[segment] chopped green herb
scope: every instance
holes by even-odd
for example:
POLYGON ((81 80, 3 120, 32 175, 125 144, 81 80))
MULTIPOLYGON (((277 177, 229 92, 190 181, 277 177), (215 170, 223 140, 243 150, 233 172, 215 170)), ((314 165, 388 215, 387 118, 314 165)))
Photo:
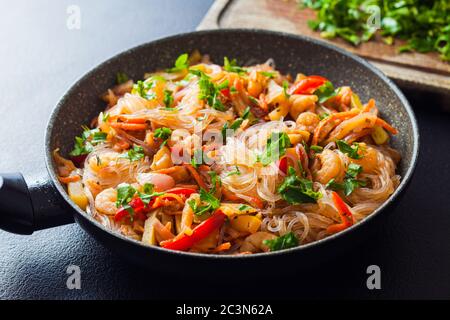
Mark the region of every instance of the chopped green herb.
POLYGON ((317 89, 315 90, 313 94, 318 96, 319 100, 319 103, 323 103, 325 102, 336 95, 337 94, 335 89, 331 82, 327 81, 324 84, 317 89))
POLYGON ((100 157, 97 155, 95 155, 96 159, 97 166, 100 166, 102 162, 101 161, 100 157))
POLYGON ((128 81, 129 80, 128 76, 124 73, 120 72, 118 72, 116 76, 116 80, 117 84, 122 84, 128 81))
POLYGON ((223 90, 229 87, 229 82, 230 81, 226 80, 222 82, 217 85, 217 90, 223 90))
POLYGON ((259 102, 257 99, 249 95, 248 98, 254 105, 258 105, 258 107, 260 103, 259 102))
POLYGON ((342 183, 337 183, 334 178, 333 178, 329 180, 325 187, 329 189, 335 190, 336 191, 345 189, 342 183))
POLYGON ((86 127, 83 127, 83 134, 79 137, 75 137, 74 149, 70 153, 71 156, 78 156, 90 153, 95 145, 103 142, 106 140, 107 134, 101 131, 97 128, 92 130, 86 127))
POLYGON ((219 208, 220 206, 220 200, 216 198, 213 194, 208 192, 203 189, 200 189, 200 200, 204 203, 206 203, 206 205, 197 205, 196 201, 193 199, 189 201, 188 200, 188 205, 191 207, 194 212, 195 215, 200 216, 208 212, 213 211, 219 208))
POLYGON ((166 70, 169 73, 174 73, 182 71, 188 69, 189 65, 189 56, 187 53, 183 53, 185 54, 182 54, 177 58, 175 62, 174 67, 171 68, 166 70))
POLYGON ((120 184, 117 188, 117 194, 116 207, 120 208, 119 207, 127 205, 133 198, 137 191, 135 188, 128 184, 120 184))
POLYGON ((128 151, 124 153, 119 156, 121 158, 125 158, 130 160, 131 161, 137 161, 144 158, 144 156, 145 156, 143 147, 135 145, 130 149, 128 151))
POLYGON ((172 94, 172 91, 168 90, 164 90, 164 95, 163 102, 166 108, 172 108, 173 102, 174 102, 174 98, 172 94))
POLYGON ((152 100, 156 98, 156 94, 154 92, 148 93, 148 91, 154 87, 156 79, 155 79, 150 78, 145 81, 137 81, 137 83, 133 85, 132 94, 137 94, 143 98, 148 100, 152 100))
POLYGON ((150 183, 145 183, 143 187, 143 189, 144 193, 149 194, 153 193, 154 191, 154 185, 150 183))
POLYGON ((266 147, 264 152, 259 159, 261 163, 265 166, 269 165, 269 164, 278 160, 282 156, 286 153, 286 149, 290 147, 291 145, 289 137, 286 133, 273 132, 270 137, 267 141, 266 147))
POLYGON ((319 119, 322 120, 330 116, 329 114, 325 112, 326 113, 323 113, 319 114, 319 119))
POLYGON ((231 61, 226 57, 224 57, 224 70, 230 72, 238 73, 238 74, 242 75, 247 73, 247 70, 237 65, 237 63, 236 59, 232 59, 231 61))
POLYGON ((201 150, 196 150, 195 149, 194 154, 191 160, 191 165, 196 168, 203 163, 203 156, 204 158, 203 151, 201 150))
POLYGON ((343 183, 339 183, 335 182, 335 179, 331 179, 326 185, 326 189, 327 188, 334 190, 343 190, 346 196, 350 195, 355 189, 361 186, 366 186, 367 183, 365 181, 357 180, 356 178, 358 174, 362 172, 362 166, 352 163, 348 166, 345 178, 343 183))
POLYGON ((139 192, 138 191, 138 195, 141 199, 143 203, 147 204, 151 203, 150 202, 153 198, 164 194, 164 192, 155 192, 154 189, 154 185, 150 183, 145 183, 143 189, 143 193, 139 192))
POLYGON ((217 184, 219 186, 222 186, 222 182, 220 178, 216 172, 214 171, 208 171, 209 176, 211 177, 211 181, 212 187, 210 193, 214 194, 216 191, 217 184))
POLYGON ((272 240, 265 240, 264 239, 263 244, 269 247, 270 251, 276 251, 295 247, 299 245, 299 241, 298 239, 293 232, 291 232, 272 240))
POLYGON ((157 128, 154 132, 154 137, 157 138, 161 139, 164 141, 165 141, 170 138, 171 134, 172 134, 172 130, 170 128, 164 127, 160 127, 162 128, 157 128))
POLYGON ((231 86, 230 89, 230 93, 233 94, 237 93, 237 88, 236 90, 235 86, 231 86))
POLYGON ((238 210, 243 211, 250 209, 251 207, 247 205, 244 204, 242 205, 238 208, 238 210))
POLYGON ((259 73, 266 77, 270 78, 274 78, 276 76, 276 72, 270 72, 264 71, 260 71, 259 73))
POLYGON ((242 119, 246 120, 247 119, 251 116, 250 107, 247 107, 244 111, 242 115, 242 119))
POLYGON ((359 144, 355 143, 354 142, 351 146, 344 141, 342 140, 337 140, 336 143, 340 151, 348 155, 350 158, 355 159, 361 159, 362 157, 359 153, 358 155, 359 148, 359 144))
POLYGON ((288 94, 289 84, 289 82, 285 80, 282 85, 283 85, 283 92, 286 98, 289 98, 290 96, 290 94, 288 94))
POLYGON ((100 115, 103 122, 107 122, 109 119, 110 115, 109 113, 105 113, 101 112, 100 115))
POLYGON ((315 151, 313 152, 319 153, 323 151, 323 147, 316 145, 311 145, 309 149, 315 151))
POLYGON ((377 14, 381 19, 381 35, 388 43, 392 44, 395 38, 406 40, 407 44, 399 49, 400 52, 411 51, 424 52, 439 52, 442 60, 450 61, 450 8, 448 0, 425 1, 421 0, 397 0, 393 1, 383 0, 354 0, 350 1, 334 0, 302 0, 302 5, 317 11, 317 19, 307 22, 311 29, 321 31, 321 36, 325 38, 341 37, 356 46, 373 38, 378 29, 368 21, 376 21, 373 17, 377 14))
POLYGON ((230 125, 228 125, 228 122, 225 123, 222 129, 222 137, 226 137, 227 130, 232 130, 233 132, 237 130, 241 125, 243 121, 243 119, 242 118, 238 118, 230 125))
POLYGON ((351 178, 356 178, 357 175, 362 172, 362 166, 357 164, 351 163, 350 163, 347 169, 346 175, 351 178))
POLYGON ((200 91, 198 98, 205 101, 208 105, 214 109, 221 111, 225 111, 225 107, 220 100, 220 91, 219 87, 215 85, 205 73, 199 70, 190 70, 190 72, 200 78, 198 83, 200 91))
POLYGON ((288 170, 288 174, 281 185, 278 188, 278 192, 284 200, 291 204, 310 203, 316 203, 318 199, 322 198, 322 194, 318 191, 317 192, 313 190, 313 185, 312 181, 298 177, 294 168, 289 166, 288 170))
POLYGON ((236 175, 241 175, 241 174, 240 170, 238 166, 235 166, 235 170, 233 171, 229 171, 231 172, 227 173, 226 177, 236 175))

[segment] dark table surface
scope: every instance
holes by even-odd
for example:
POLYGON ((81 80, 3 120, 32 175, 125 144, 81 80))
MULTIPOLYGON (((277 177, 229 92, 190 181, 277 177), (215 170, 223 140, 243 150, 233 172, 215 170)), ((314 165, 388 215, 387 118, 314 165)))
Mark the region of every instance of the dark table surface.
MULTIPOLYGON (((190 298, 322 298, 450 298, 450 168, 450 115, 439 110, 450 101, 441 100, 438 104, 416 97, 410 101, 416 111, 421 131, 421 153, 416 173, 401 203, 390 214, 386 225, 360 248, 309 271, 300 271, 296 265, 281 265, 275 270, 268 270, 265 279, 234 283, 232 279, 205 281, 198 280, 188 287, 181 265, 179 275, 157 274, 130 265, 98 244, 75 224, 37 232, 30 236, 19 236, 0 231, 0 299, 39 299, 190 298), (366 286, 366 267, 373 264, 380 266, 382 290, 369 291, 366 286), (68 290, 66 286, 68 265, 78 265, 81 269, 81 290, 68 290)), ((194 30, 213 0, 129 1, 31 1, 17 0, 8 4, 8 9, 0 20, 1 117, 0 134, 0 172, 23 171, 28 180, 45 172, 43 153, 44 133, 47 119, 53 106, 73 82, 92 67, 124 49, 167 35, 194 30), (66 28, 67 6, 77 4, 81 11, 81 30, 70 30, 66 28)))

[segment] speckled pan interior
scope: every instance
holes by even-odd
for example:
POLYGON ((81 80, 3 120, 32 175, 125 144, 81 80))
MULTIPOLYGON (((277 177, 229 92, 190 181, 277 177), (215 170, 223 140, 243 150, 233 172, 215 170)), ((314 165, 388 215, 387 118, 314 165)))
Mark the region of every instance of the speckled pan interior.
MULTIPOLYGON (((51 176, 55 178, 53 165, 50 154, 55 148, 60 148, 65 155, 73 146, 74 136, 81 133, 81 125, 88 124, 105 106, 98 96, 114 84, 116 72, 124 72, 134 79, 141 79, 144 73, 171 66, 178 55, 198 49, 201 53, 210 54, 212 61, 221 64, 224 56, 237 59, 239 63, 245 65, 264 62, 268 59, 273 59, 279 71, 294 75, 298 72, 322 75, 331 80, 335 86, 349 85, 365 102, 370 98, 374 98, 383 116, 399 130, 399 134, 392 139, 393 146, 399 150, 403 157, 398 172, 403 178, 403 184, 408 180, 416 161, 418 150, 418 131, 414 116, 407 101, 397 87, 377 70, 362 59, 322 42, 298 36, 258 30, 215 30, 184 34, 152 42, 126 51, 102 64, 88 73, 77 82, 60 101, 49 121, 46 143, 47 162, 51 176)), ((63 190, 59 182, 54 182, 59 190, 63 190)))

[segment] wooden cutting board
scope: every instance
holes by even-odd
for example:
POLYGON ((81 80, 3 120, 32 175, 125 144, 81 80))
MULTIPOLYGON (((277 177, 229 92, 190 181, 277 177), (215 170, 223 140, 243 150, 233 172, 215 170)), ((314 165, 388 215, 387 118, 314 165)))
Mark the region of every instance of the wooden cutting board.
POLYGON ((308 20, 315 19, 316 13, 310 9, 300 9, 296 0, 216 0, 198 27, 197 30, 224 28, 250 28, 267 29, 305 35, 332 43, 367 59, 404 88, 433 92, 450 96, 450 63, 442 61, 437 53, 422 54, 418 53, 398 53, 398 48, 406 42, 396 40, 394 45, 387 45, 379 39, 365 43, 355 47, 341 39, 326 40, 320 37, 318 32, 311 30, 307 24, 308 20))

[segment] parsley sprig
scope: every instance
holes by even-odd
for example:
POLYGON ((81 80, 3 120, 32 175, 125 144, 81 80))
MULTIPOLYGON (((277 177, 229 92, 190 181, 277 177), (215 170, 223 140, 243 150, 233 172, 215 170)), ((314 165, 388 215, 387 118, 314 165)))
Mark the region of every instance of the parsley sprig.
POLYGON ((269 165, 271 163, 276 161, 286 153, 286 149, 290 147, 291 145, 289 137, 286 133, 282 132, 273 132, 267 141, 266 147, 263 154, 259 157, 259 161, 265 166, 269 165))
POLYGON ((450 7, 447 0, 424 1, 420 0, 354 0, 350 1, 334 0, 302 0, 302 6, 312 8, 318 12, 317 19, 308 23, 312 29, 321 31, 321 36, 325 38, 341 37, 354 45, 373 39, 377 29, 366 22, 378 12, 381 19, 381 34, 385 43, 392 44, 395 38, 407 40, 407 44, 399 49, 400 52, 408 51, 427 52, 435 51, 441 54, 441 59, 450 61, 450 7))
POLYGON ((360 148, 359 144, 358 143, 354 143, 351 145, 342 140, 337 140, 336 143, 337 146, 340 151, 348 155, 350 158, 355 159, 360 159, 363 157, 358 152, 360 148))
POLYGON ((271 240, 264 240, 263 243, 264 244, 269 247, 270 251, 276 251, 290 248, 295 247, 299 245, 299 241, 298 239, 293 232, 289 232, 289 233, 271 240))
POLYGON ((248 72, 247 71, 245 68, 238 66, 236 59, 232 59, 231 61, 226 57, 224 57, 224 70, 230 72, 237 73, 240 75, 244 75, 248 72))
POLYGON ((154 192, 154 185, 149 183, 145 183, 143 187, 143 192, 140 192, 131 185, 124 183, 117 186, 117 194, 116 207, 119 208, 121 207, 128 211, 132 220, 133 218, 134 210, 129 204, 133 198, 137 197, 141 198, 142 202, 146 204, 149 204, 152 198, 162 195, 165 192, 154 192))
POLYGON ((154 132, 154 137, 157 138, 161 139, 163 141, 162 145, 165 145, 170 137, 172 133, 172 131, 170 128, 164 127, 160 127, 162 128, 157 128, 154 132))
POLYGON ((348 166, 344 181, 343 183, 337 183, 334 178, 329 181, 326 185, 326 189, 327 188, 337 191, 339 190, 343 190, 345 195, 348 196, 357 188, 362 186, 366 186, 368 182, 356 179, 357 175, 362 172, 362 166, 352 163, 348 166))
POLYGON ((189 200, 188 203, 195 215, 200 216, 208 212, 214 211, 220 207, 220 200, 215 197, 211 192, 208 192, 203 189, 200 189, 200 202, 205 203, 204 205, 200 205, 193 199, 189 200))
POLYGON ((166 70, 169 73, 173 73, 180 72, 184 70, 188 69, 189 65, 189 56, 187 53, 183 53, 185 54, 182 54, 177 58, 175 62, 174 67, 170 68, 166 70))
POLYGON ((121 158, 125 158, 130 160, 131 161, 137 161, 144 158, 144 156, 145 156, 143 147, 135 145, 130 149, 128 151, 124 153, 119 156, 121 158))
POLYGON ((208 105, 214 109, 221 111, 225 111, 225 107, 220 99, 220 91, 228 87, 229 84, 227 80, 217 85, 212 82, 209 76, 208 76, 203 72, 199 70, 190 70, 190 74, 191 73, 199 77, 198 85, 200 90, 198 98, 205 101, 208 105))
POLYGON ((278 192, 284 200, 291 204, 310 203, 316 203, 318 199, 322 198, 322 194, 318 191, 313 191, 313 184, 310 180, 298 177, 294 168, 289 166, 287 174, 288 174, 281 185, 277 189, 278 192))
POLYGON ((107 136, 107 134, 101 131, 97 128, 92 130, 86 127, 83 127, 83 132, 80 137, 75 137, 74 149, 70 153, 71 156, 78 156, 88 154, 93 151, 94 146, 105 141, 107 136))

